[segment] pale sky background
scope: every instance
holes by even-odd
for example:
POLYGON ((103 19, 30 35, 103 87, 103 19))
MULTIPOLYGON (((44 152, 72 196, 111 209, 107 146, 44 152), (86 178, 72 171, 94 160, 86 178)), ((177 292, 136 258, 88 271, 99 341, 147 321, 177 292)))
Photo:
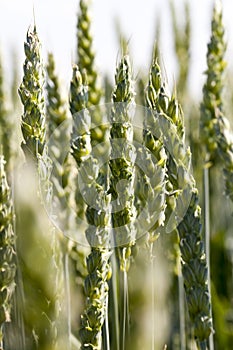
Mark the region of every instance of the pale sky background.
MULTIPOLYGON (((97 55, 97 66, 101 72, 108 72, 113 80, 116 62, 119 55, 119 46, 117 41, 114 23, 114 18, 118 18, 125 36, 130 39, 130 43, 135 77, 141 69, 147 69, 151 58, 151 52, 155 34, 156 20, 160 17, 163 42, 161 50, 169 81, 174 81, 176 72, 176 63, 172 49, 173 42, 169 9, 169 0, 93 0, 91 9, 93 20, 92 32, 94 33, 94 44, 97 55)), ((7 79, 10 80, 10 72, 13 62, 11 52, 16 52, 21 75, 24 58, 23 45, 29 25, 33 23, 33 5, 34 7, 38 33, 42 42, 44 61, 49 50, 54 53, 57 65, 57 70, 63 82, 68 86, 71 75, 71 69, 75 55, 77 15, 79 0, 0 0, 0 48, 3 59, 3 65, 7 73, 7 79)), ((203 72, 206 67, 206 46, 210 36, 210 20, 212 12, 213 0, 190 0, 192 25, 191 70, 191 91, 196 95, 200 95, 203 78, 203 72)), ((223 11, 226 30, 226 37, 228 41, 228 49, 227 58, 230 66, 233 62, 233 0, 223 0, 223 11)), ((183 21, 183 8, 184 0, 174 0, 181 25, 183 21)))

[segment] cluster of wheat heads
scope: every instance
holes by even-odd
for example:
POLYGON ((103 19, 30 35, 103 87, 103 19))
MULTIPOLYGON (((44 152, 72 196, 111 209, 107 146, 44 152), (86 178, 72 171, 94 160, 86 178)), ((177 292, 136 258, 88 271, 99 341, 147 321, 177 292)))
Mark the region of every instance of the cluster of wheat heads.
MULTIPOLYGON (((0 316, 0 349, 37 349, 48 350, 73 349, 118 350, 143 348, 200 349, 213 349, 214 344, 211 338, 215 330, 217 344, 229 344, 220 342, 217 327, 220 323, 210 292, 209 257, 204 247, 208 246, 207 219, 202 226, 201 199, 192 171, 192 153, 187 144, 186 120, 177 96, 185 103, 189 97, 186 90, 189 64, 188 57, 190 22, 187 6, 187 35, 184 43, 178 29, 173 6, 172 13, 176 39, 176 51, 180 62, 185 58, 185 65, 181 67, 177 91, 170 92, 162 72, 155 48, 147 79, 141 81, 140 100, 144 107, 136 106, 137 97, 130 56, 123 54, 116 67, 114 86, 105 94, 112 97, 110 103, 101 106, 104 95, 99 74, 96 68, 88 1, 80 0, 77 29, 77 57, 72 69, 69 93, 63 98, 52 52, 48 56, 47 65, 43 62, 40 42, 36 26, 29 28, 24 46, 25 60, 23 67, 23 78, 18 90, 23 109, 20 123, 22 136, 21 148, 25 157, 15 188, 13 201, 10 187, 13 183, 7 165, 12 159, 11 143, 8 136, 13 127, 7 118, 3 85, 3 73, 0 68, 0 120, 1 124, 0 191, 1 216, 0 221, 0 316), (163 300, 162 308, 167 309, 166 330, 159 341, 160 326, 154 309, 161 309, 158 300, 163 300), (165 272, 166 265, 171 271, 164 277, 170 279, 166 288, 160 289, 163 283, 159 270, 165 272), (161 267, 159 254, 168 262, 161 267), (147 303, 150 309, 139 315, 147 303), (179 293, 174 292, 179 278, 179 293), (212 305, 217 319, 212 320, 212 305), (140 275, 143 266, 144 272, 144 280, 140 275), (147 274, 151 281, 146 285, 147 274), (158 289, 164 296, 158 297, 158 289), (178 310, 179 315, 172 315, 178 310)), ((201 150, 205 150, 205 168, 213 164, 216 157, 222 164, 227 195, 232 199, 233 144, 223 107, 222 97, 225 44, 221 8, 217 2, 213 12, 211 41, 208 47, 207 60, 208 66, 206 83, 203 88, 203 101, 201 105, 201 150)))

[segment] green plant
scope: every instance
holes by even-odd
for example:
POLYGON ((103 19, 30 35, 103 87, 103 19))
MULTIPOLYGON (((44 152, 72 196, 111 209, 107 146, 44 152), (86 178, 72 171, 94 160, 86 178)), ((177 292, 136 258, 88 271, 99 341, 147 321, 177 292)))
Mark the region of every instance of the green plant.
POLYGON ((105 72, 105 105, 101 105, 104 98, 99 82, 101 78, 96 68, 88 0, 80 0, 77 27, 77 53, 68 92, 64 89, 62 94, 53 54, 49 52, 46 68, 43 64, 41 46, 35 25, 29 29, 24 47, 26 56, 19 93, 23 108, 21 127, 23 139, 21 145, 26 161, 21 167, 21 157, 12 158, 12 146, 19 142, 15 133, 17 126, 8 124, 17 115, 16 100, 14 95, 12 112, 7 104, 8 91, 16 84, 14 77, 9 89, 0 66, 0 134, 1 152, 11 164, 0 157, 0 196, 2 200, 0 239, 1 301, 0 308, 1 322, 1 347, 7 350, 58 350, 63 349, 130 350, 166 348, 177 350, 231 348, 232 281, 233 251, 231 244, 231 208, 218 194, 223 191, 219 169, 223 168, 226 195, 233 201, 233 139, 223 104, 224 72, 226 65, 224 58, 226 48, 221 3, 216 2, 212 16, 211 39, 208 45, 206 78, 201 106, 200 131, 198 125, 197 101, 189 93, 188 76, 192 62, 191 37, 191 7, 185 2, 185 18, 182 24, 174 3, 170 6, 175 54, 179 71, 177 83, 171 91, 159 65, 162 55, 163 32, 160 21, 156 22, 157 39, 149 72, 139 69, 134 80, 125 38, 123 41, 122 56, 116 69, 114 86, 105 72), (9 171, 17 158, 20 170, 15 182, 9 171), (15 216, 13 221, 13 205, 10 190, 6 183, 5 170, 13 186, 15 216), (204 187, 201 180, 204 157, 204 187), (7 322, 12 304, 11 322, 7 322), (12 231, 13 222, 18 245, 12 231), (210 285, 214 294, 210 298, 210 285), (213 279, 210 283, 210 266, 213 279), (199 206, 204 207, 204 217, 199 206), (4 279, 10 270, 9 279, 4 279), (17 289, 13 296, 15 282, 17 289))
MULTIPOLYGON (((27 335, 31 348, 39 346, 44 349, 48 348, 52 349, 58 346, 60 340, 58 334, 62 329, 60 324, 63 313, 61 305, 61 301, 63 297, 63 280, 62 257, 58 239, 53 228, 47 223, 47 228, 43 227, 45 231, 40 231, 40 222, 37 211, 33 208, 29 208, 28 198, 26 202, 22 201, 21 207, 17 207, 17 215, 27 218, 31 216, 34 220, 34 227, 31 222, 27 230, 22 222, 18 223, 17 228, 19 233, 20 241, 17 247, 17 252, 22 272, 22 276, 25 299, 22 309, 27 335), (40 255, 41 270, 38 271, 37 261, 33 262, 30 259, 32 252, 37 259, 40 255), (47 278, 43 280, 43 276, 46 270, 47 278), (45 252, 41 256, 41 251, 45 252), (35 314, 39 315, 38 319, 35 314)), ((45 81, 44 68, 41 56, 41 45, 37 33, 35 24, 33 29, 29 28, 24 46, 26 58, 24 65, 24 73, 23 80, 19 89, 19 93, 24 109, 22 120, 21 128, 23 136, 23 141, 21 145, 25 155, 27 163, 26 168, 26 175, 31 174, 35 182, 31 185, 34 190, 38 191, 35 196, 38 202, 39 208, 41 198, 38 194, 39 181, 40 179, 41 192, 44 196, 46 204, 51 215, 51 204, 52 188, 50 180, 50 175, 51 161, 48 155, 47 147, 45 143, 46 131, 44 88, 45 81)))
POLYGON ((207 60, 208 69, 206 73, 207 79, 203 89, 203 101, 201 105, 201 125, 202 135, 205 139, 207 158, 214 163, 215 159, 219 156, 224 168, 223 172, 225 180, 226 195, 233 201, 232 190, 233 150, 233 146, 231 133, 229 123, 225 115, 223 103, 224 73, 226 66, 226 62, 224 58, 226 50, 226 44, 224 35, 225 31, 222 18, 222 7, 221 2, 216 2, 213 11, 211 39, 208 45, 207 60))
POLYGON ((135 218, 136 212, 134 206, 133 183, 135 174, 134 165, 134 161, 136 156, 134 147, 132 145, 133 135, 132 116, 129 110, 130 105, 133 101, 133 97, 134 93, 132 87, 131 69, 128 56, 124 56, 116 70, 115 81, 116 86, 112 96, 113 105, 111 113, 111 127, 110 132, 111 152, 109 164, 111 172, 110 181, 110 193, 116 207, 113 207, 112 220, 112 227, 116 229, 116 233, 114 239, 114 245, 119 248, 119 252, 120 264, 122 271, 127 271, 129 267, 129 261, 131 246, 135 244, 135 218), (122 184, 120 189, 120 183, 122 184))
POLYGON ((212 329, 212 322, 210 312, 210 302, 207 275, 207 267, 201 230, 201 225, 200 208, 198 204, 198 190, 197 192, 195 181, 190 172, 191 153, 189 149, 185 147, 184 138, 183 117, 179 105, 174 97, 170 99, 168 95, 164 95, 164 89, 161 84, 160 73, 160 69, 157 64, 155 69, 150 71, 152 75, 151 82, 153 88, 150 92, 154 92, 153 105, 161 112, 157 112, 156 118, 157 128, 152 124, 158 134, 157 138, 161 140, 161 131, 165 137, 165 147, 168 158, 167 166, 168 174, 168 178, 172 187, 172 193, 175 194, 175 209, 180 219, 177 224, 177 229, 179 234, 181 255, 181 263, 189 315, 193 324, 194 331, 194 335, 201 349, 207 349, 207 341, 212 329), (188 201, 187 211, 182 213, 183 208, 185 201, 188 201), (169 129, 169 140, 166 136, 169 129), (158 88, 163 88, 162 93, 158 88), (158 92, 156 97, 156 90, 158 92))
POLYGON ((190 8, 190 4, 186 0, 184 6, 184 14, 185 22, 183 28, 180 27, 178 23, 178 16, 175 10, 174 2, 170 0, 170 6, 172 21, 172 26, 174 34, 175 53, 177 57, 178 62, 179 70, 177 81, 177 91, 179 99, 182 98, 182 102, 187 94, 188 86, 188 77, 190 65, 191 27, 190 8))
MULTIPOLYGON (((86 75, 87 83, 88 81, 89 90, 88 107, 93 106, 99 106, 102 100, 103 94, 103 90, 100 84, 100 79, 99 75, 95 66, 95 55, 93 47, 93 38, 91 32, 91 21, 89 11, 90 0, 80 0, 79 7, 80 11, 78 15, 77 30, 77 64, 79 67, 81 72, 86 75)), ((91 130, 92 142, 95 146, 96 143, 101 143, 105 138, 106 127, 104 126, 104 122, 101 111, 99 107, 95 107, 92 119, 92 126, 91 130)))
POLYGON ((46 109, 47 109, 46 113, 48 124, 48 136, 51 136, 56 129, 68 118, 68 107, 64 101, 61 96, 61 91, 59 80, 56 74, 55 69, 55 62, 53 54, 50 52, 48 56, 46 68, 47 73, 46 86, 47 97, 46 104, 46 109))
POLYGON ((8 110, 7 112, 6 104, 6 100, 4 84, 4 75, 1 57, 0 60, 0 142, 2 150, 1 151, 4 155, 7 162, 6 165, 8 168, 10 163, 12 152, 12 144, 10 135, 12 131, 12 123, 10 119, 10 115, 8 110))
POLYGON ((86 297, 86 303, 85 308, 81 316, 81 325, 79 333, 81 344, 81 349, 94 348, 100 350, 102 346, 102 329, 104 322, 108 322, 107 318, 108 302, 108 286, 107 281, 110 277, 110 269, 108 261, 111 254, 109 250, 109 228, 108 197, 104 185, 99 177, 99 168, 96 160, 91 156, 90 121, 90 116, 87 108, 88 94, 87 86, 83 83, 81 74, 77 66, 73 66, 73 76, 70 88, 70 108, 73 119, 73 125, 71 139, 71 147, 72 153, 79 167, 79 171, 82 182, 86 184, 87 195, 90 190, 94 187, 96 193, 95 197, 91 200, 91 204, 87 205, 86 214, 88 225, 86 232, 86 237, 91 249, 91 251, 87 258, 87 269, 88 273, 84 282, 84 289, 86 297))
POLYGON ((226 48, 226 44, 224 38, 224 29, 222 21, 222 15, 221 2, 217 0, 213 10, 211 29, 211 38, 208 45, 207 60, 206 81, 203 87, 203 100, 200 107, 201 114, 200 119, 200 125, 201 135, 206 152, 206 162, 215 162, 217 154, 217 138, 215 125, 218 124, 219 114, 223 109, 222 93, 224 84, 223 75, 226 66, 226 62, 224 59, 226 48))
MULTIPOLYGON (((221 1, 216 1, 213 10, 211 26, 211 36, 207 52, 207 62, 206 81, 203 87, 203 100, 200 106, 200 133, 203 141, 205 162, 204 175, 205 205, 205 218, 207 259, 209 263, 210 247, 211 204, 214 198, 210 190, 209 179, 213 181, 211 176, 213 172, 212 165, 218 168, 221 163, 224 169, 225 189, 227 195, 231 200, 232 186, 231 182, 232 174, 232 143, 227 120, 224 116, 223 99, 224 77, 224 71, 226 67, 226 62, 224 58, 226 50, 225 33, 222 16, 222 5, 221 1)), ((218 307, 218 297, 215 295, 213 307, 214 313, 218 307)), ((216 319, 218 323, 219 314, 216 314, 216 319)), ((211 346, 213 349, 213 339, 211 346)), ((216 290, 213 285, 214 292, 216 290)), ((217 339, 214 343, 218 343, 217 339)))
POLYGON ((5 322, 10 322, 11 316, 10 317, 11 312, 12 296, 14 292, 15 286, 16 262, 15 255, 15 251, 16 237, 13 230, 14 224, 14 218, 12 197, 10 189, 7 182, 5 170, 5 161, 3 156, 1 154, 0 159, 0 207, 1 211, 0 222, 0 271, 1 275, 0 290, 0 345, 1 349, 5 349, 4 342, 4 326, 5 322))
POLYGON ((45 143, 45 104, 43 91, 44 79, 44 69, 41 57, 41 45, 38 36, 35 24, 33 29, 29 28, 24 48, 26 58, 24 64, 24 74, 22 82, 19 89, 19 94, 24 108, 24 112, 22 116, 21 128, 24 139, 21 146, 27 159, 37 158, 38 154, 42 155, 45 143))
POLYGON ((69 120, 70 116, 68 108, 68 103, 62 99, 60 83, 55 71, 55 61, 52 53, 48 54, 46 87, 47 96, 46 103, 46 113, 48 141, 50 144, 50 157, 52 158, 53 166, 51 176, 51 180, 53 187, 54 200, 58 200, 56 204, 59 209, 57 214, 59 218, 60 227, 66 231, 69 229, 71 217, 70 207, 72 186, 71 183, 71 172, 72 166, 71 161, 68 155, 70 150, 66 148, 69 143, 70 136, 69 129, 69 120))

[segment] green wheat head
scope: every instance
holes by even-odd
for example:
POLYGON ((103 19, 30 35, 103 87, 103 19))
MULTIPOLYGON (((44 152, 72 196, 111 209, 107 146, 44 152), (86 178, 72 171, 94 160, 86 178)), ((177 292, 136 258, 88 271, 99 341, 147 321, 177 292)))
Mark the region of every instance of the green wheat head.
POLYGON ((222 20, 222 9, 221 2, 216 1, 213 13, 211 39, 208 45, 207 60, 208 69, 206 73, 207 75, 207 80, 203 88, 203 101, 201 105, 201 130, 210 160, 214 160, 213 156, 219 156, 223 165, 223 169, 225 184, 225 190, 227 197, 228 195, 233 202, 233 187, 232 183, 233 159, 233 147, 232 132, 231 134, 229 123, 225 116, 222 93, 224 86, 224 76, 223 76, 226 65, 226 61, 224 59, 226 48, 226 43, 224 37, 225 32, 222 20))
POLYGON ((216 156, 217 142, 216 137, 215 124, 218 123, 218 110, 222 111, 223 107, 222 96, 222 92, 224 84, 223 75, 226 65, 224 58, 226 48, 226 44, 224 38, 224 28, 222 20, 222 10, 220 1, 216 1, 213 11, 211 30, 211 38, 208 45, 207 60, 207 69, 205 73, 207 77, 206 81, 203 87, 203 100, 200 107, 201 114, 200 121, 200 131, 202 139, 206 149, 207 156, 207 160, 214 161, 216 156))
POLYGON ((91 20, 89 12, 90 2, 89 0, 80 0, 80 11, 78 15, 77 32, 77 64, 83 75, 85 71, 88 87, 89 87, 88 100, 88 107, 96 106, 93 110, 92 114, 92 118, 91 139, 93 145, 99 144, 105 140, 106 128, 104 124, 103 116, 101 112, 100 104, 103 96, 103 90, 100 84, 100 79, 95 64, 95 55, 93 47, 93 39, 91 31, 91 20))
POLYGON ((216 139, 218 148, 217 149, 219 155, 222 163, 225 185, 225 193, 230 199, 233 203, 233 141, 232 132, 230 129, 229 123, 225 116, 219 111, 218 122, 215 126, 215 131, 217 135, 216 139))
POLYGON ((112 95, 112 109, 110 118, 111 124, 110 132, 111 152, 109 166, 111 171, 110 182, 110 192, 114 206, 112 216, 112 226, 115 230, 115 243, 117 247, 121 247, 120 252, 121 270, 127 270, 129 266, 129 260, 131 248, 135 243, 136 233, 135 225, 136 211, 134 204, 134 188, 135 168, 134 164, 136 157, 136 153, 135 148, 132 144, 133 138, 132 113, 131 109, 134 102, 134 94, 131 68, 128 56, 124 56, 121 60, 116 70, 115 79, 115 88, 112 95))
MULTIPOLYGON (((61 299, 63 298, 63 285, 64 281, 63 277, 62 258, 59 240, 52 225, 47 225, 46 232, 41 232, 39 228, 37 215, 33 210, 28 208, 28 203, 17 210, 18 214, 25 218, 25 222, 20 222, 19 227, 20 236, 19 251, 20 260, 22 268, 22 278, 24 282, 24 288, 25 302, 23 312, 24 321, 27 326, 29 334, 34 332, 38 338, 34 342, 38 342, 39 346, 44 349, 49 346, 52 349, 59 345, 60 322, 62 317, 61 299), (40 254, 40 258, 41 268, 39 272, 38 269, 36 258, 40 254), (30 254, 35 254, 35 261, 31 262, 29 258, 30 254), (31 215, 33 225, 27 221, 27 215, 31 215), (31 306, 38 315, 30 314, 31 306), (53 283, 53 289, 48 290, 49 283, 53 283), (46 273, 46 277, 43 282, 42 275, 46 273), (43 255, 38 253, 43 250, 43 255), (24 225, 28 225, 26 231, 24 225), (26 243, 23 247, 22 242, 26 243)), ((52 214, 52 201, 53 187, 50 179, 51 173, 51 160, 48 154, 48 149, 45 142, 46 136, 45 103, 44 95, 45 79, 44 68, 41 56, 41 45, 38 36, 35 24, 33 28, 29 28, 24 46, 26 58, 24 64, 24 73, 23 80, 18 90, 24 109, 22 117, 21 127, 23 138, 21 146, 23 150, 28 164, 33 161, 32 175, 36 183, 35 187, 37 191, 36 196, 39 208, 42 194, 45 203, 50 215, 52 214), (37 175, 34 170, 38 171, 37 175)), ((42 211, 40 216, 43 217, 42 211)))
POLYGON ((48 135, 50 136, 61 124, 64 121, 68 118, 68 110, 64 100, 62 99, 61 95, 59 79, 58 78, 55 71, 55 62, 53 54, 49 52, 48 59, 46 69, 47 73, 46 88, 47 95, 46 108, 48 124, 48 135))
POLYGON ((89 7, 90 1, 86 0, 80 0, 80 12, 78 17, 77 32, 78 45, 77 48, 77 63, 81 71, 86 70, 87 74, 88 83, 89 89, 89 100, 88 105, 99 105, 102 95, 102 91, 98 84, 98 74, 95 67, 95 55, 93 49, 93 39, 91 33, 91 21, 89 13, 89 7))
POLYGON ((73 70, 73 77, 71 82, 70 91, 70 109, 72 116, 76 115, 75 116, 74 124, 71 137, 71 151, 74 158, 79 166, 83 160, 87 158, 90 154, 91 150, 91 139, 90 135, 91 121, 89 113, 86 109, 86 105, 88 100, 88 88, 85 81, 83 84, 83 79, 78 67, 74 65, 73 70))
POLYGON ((148 83, 145 92, 145 99, 146 109, 143 128, 143 142, 145 146, 149 151, 146 158, 145 157, 138 161, 137 164, 144 164, 146 170, 142 172, 141 186, 139 185, 142 189, 139 193, 143 204, 148 206, 148 212, 152 213, 152 217, 159 213, 158 218, 155 222, 149 233, 149 241, 153 242, 154 238, 157 238, 158 230, 159 227, 164 225, 166 204, 166 194, 167 174, 166 176, 167 169, 166 167, 167 157, 163 143, 160 140, 156 131, 159 127, 157 115, 158 111, 158 92, 161 85, 161 76, 158 65, 156 60, 153 60, 150 71, 148 83), (150 173, 149 180, 147 175, 145 175, 145 171, 150 173), (157 162, 154 164, 153 160, 157 162))
POLYGON ((111 277, 110 267, 108 261, 110 256, 109 247, 110 242, 109 235, 110 216, 108 212, 109 200, 105 188, 105 182, 103 178, 99 176, 99 167, 96 159, 92 157, 91 153, 90 132, 90 116, 87 108, 88 94, 87 87, 77 66, 73 67, 73 76, 70 87, 70 108, 74 121, 71 138, 71 147, 72 153, 77 163, 80 178, 85 185, 85 188, 82 193, 91 201, 91 204, 87 203, 86 216, 88 227, 86 230, 86 237, 88 242, 91 247, 91 252, 87 258, 87 275, 84 282, 84 290, 86 298, 86 303, 85 308, 81 316, 81 326, 79 331, 79 335, 81 343, 81 349, 92 349, 101 350, 102 346, 102 329, 107 313, 108 287, 107 280, 111 277))
MULTIPOLYGON (((166 109, 164 108, 165 104, 163 102, 160 109, 164 111, 157 116, 160 120, 160 126, 163 132, 163 135, 167 135, 165 148, 168 153, 167 171, 168 179, 172 185, 172 191, 176 193, 176 199, 175 204, 178 217, 181 216, 181 220, 177 225, 180 241, 181 261, 189 315, 193 323, 195 337, 202 348, 206 348, 206 342, 212 330, 212 322, 210 314, 210 297, 208 288, 207 269, 206 259, 202 237, 200 208, 198 204, 198 192, 196 188, 195 180, 190 172, 191 156, 191 152, 185 145, 184 140, 183 115, 178 103, 174 97, 170 98, 167 96, 169 102, 166 109), (186 212, 182 213, 183 202, 187 201, 188 207, 186 212), (188 200, 188 196, 192 194, 188 200)), ((155 79, 150 79, 157 83, 156 75, 158 74, 159 66, 155 71, 155 79)), ((153 89, 157 90, 157 84, 153 89)))
POLYGON ((24 112, 22 116, 21 128, 23 136, 23 141, 21 145, 27 159, 36 158, 38 154, 42 154, 45 143, 45 107, 43 87, 44 85, 44 70, 41 55, 41 44, 38 37, 36 26, 33 28, 29 28, 24 46, 24 49, 26 57, 24 65, 24 74, 22 82, 19 89, 19 94, 24 108, 24 112))

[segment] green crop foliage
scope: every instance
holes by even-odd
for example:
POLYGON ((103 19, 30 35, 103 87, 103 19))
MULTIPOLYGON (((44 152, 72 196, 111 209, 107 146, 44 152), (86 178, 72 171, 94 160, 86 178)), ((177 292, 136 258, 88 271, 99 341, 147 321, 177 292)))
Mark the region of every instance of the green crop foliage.
POLYGON ((3 350, 4 348, 4 326, 5 322, 10 322, 11 316, 11 310, 12 298, 15 287, 15 280, 16 268, 15 251, 16 237, 13 230, 14 222, 13 205, 11 192, 7 182, 5 168, 5 161, 3 156, 1 154, 0 159, 0 206, 1 210, 0 225, 0 272, 1 274, 0 291, 0 345, 3 350))
POLYGON ((227 47, 222 1, 216 1, 213 7, 210 40, 207 46, 207 66, 200 105, 190 93, 189 74, 193 60, 192 42, 193 34, 191 3, 184 1, 184 19, 180 18, 176 2, 170 2, 169 24, 163 20, 163 6, 156 16, 156 36, 151 57, 145 57, 145 65, 149 63, 149 70, 133 66, 137 60, 128 48, 121 17, 117 23, 119 54, 112 75, 102 66, 98 72, 94 47, 95 40, 89 0, 80 0, 77 15, 75 61, 70 67, 70 79, 62 85, 51 46, 45 60, 36 24, 28 29, 24 46, 25 59, 22 65, 22 83, 18 86, 16 52, 11 74, 3 70, 4 62, 0 62, 0 318, 0 350, 134 350, 145 349, 198 350, 231 349, 233 334, 232 328, 233 258, 232 222, 233 182, 233 137, 229 112, 232 108, 232 100, 227 101, 228 108, 224 108, 224 90, 227 86, 229 96, 233 96, 233 87, 224 80, 224 72, 228 73, 225 56, 227 47), (169 82, 166 76, 169 67, 163 53, 164 41, 164 23, 170 26, 174 58, 178 65, 177 81, 169 82), (13 92, 18 91, 22 109, 21 113, 13 92), (11 120, 20 120, 21 131, 18 136, 18 125, 11 120), (222 196, 225 186, 227 201, 222 196), (9 88, 7 78, 12 77, 9 88), (12 174, 13 164, 17 171, 12 174))

